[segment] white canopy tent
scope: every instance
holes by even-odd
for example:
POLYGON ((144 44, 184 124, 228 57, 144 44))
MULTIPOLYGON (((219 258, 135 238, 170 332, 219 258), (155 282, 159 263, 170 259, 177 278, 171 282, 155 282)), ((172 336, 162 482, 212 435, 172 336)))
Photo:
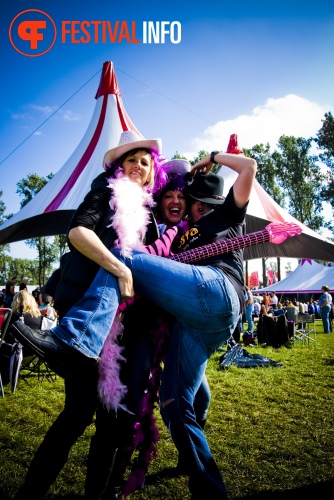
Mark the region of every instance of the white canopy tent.
POLYGON ((265 288, 263 288, 253 291, 259 293, 271 291, 276 291, 274 292, 284 294, 301 293, 321 293, 321 287, 327 285, 334 292, 334 266, 324 266, 310 259, 302 259, 296 269, 284 279, 265 288))

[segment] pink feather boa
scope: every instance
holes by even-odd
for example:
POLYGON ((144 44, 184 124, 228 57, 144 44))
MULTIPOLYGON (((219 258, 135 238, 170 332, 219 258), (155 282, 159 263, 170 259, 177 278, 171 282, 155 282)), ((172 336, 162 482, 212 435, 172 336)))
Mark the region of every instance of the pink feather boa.
MULTIPOLYGON (((125 497, 140 487, 144 483, 146 472, 151 461, 157 454, 156 443, 158 442, 159 436, 154 415, 154 409, 157 402, 162 373, 162 365, 166 351, 171 329, 171 323, 167 314, 162 314, 159 324, 155 330, 151 332, 151 337, 153 352, 147 389, 143 396, 138 421, 135 425, 134 432, 134 437, 131 449, 138 452, 123 492, 125 497)), ((114 194, 110 204, 114 214, 111 225, 115 230, 118 236, 116 246, 120 248, 124 256, 131 256, 132 249, 143 249, 142 242, 149 219, 149 212, 147 207, 154 205, 152 195, 124 176, 123 172, 119 171, 115 179, 110 179, 109 182, 114 194)), ((123 349, 118 342, 123 330, 123 326, 121 322, 121 312, 133 302, 134 298, 125 303, 120 305, 116 314, 113 324, 102 349, 99 364, 98 394, 103 404, 110 410, 116 411, 120 408, 127 410, 124 401, 128 388, 120 381, 120 363, 125 360, 122 354, 123 349)))
MULTIPOLYGON (((123 170, 119 169, 115 178, 109 179, 109 186, 113 191, 113 195, 109 203, 114 213, 110 227, 111 226, 115 229, 118 239, 115 246, 119 247, 124 256, 131 257, 132 250, 143 248, 142 242, 146 232, 146 228, 150 217, 150 213, 148 207, 154 206, 154 203, 152 195, 125 176, 123 170)), ((125 360, 121 353, 123 349, 118 344, 118 338, 122 333, 123 327, 121 323, 119 314, 122 307, 121 305, 116 314, 113 324, 102 349, 99 364, 99 373, 98 392, 101 400, 107 408, 117 411, 118 408, 126 409, 122 402, 128 389, 122 383, 119 376, 120 370, 119 363, 125 360)))
MULTIPOLYGON (((131 470, 123 489, 123 494, 125 498, 143 485, 150 462, 157 454, 156 445, 159 439, 159 434, 154 415, 154 410, 158 401, 164 360, 172 328, 173 318, 166 313, 162 313, 156 328, 150 332, 152 348, 152 353, 150 365, 150 376, 147 383, 147 389, 144 393, 141 401, 138 421, 134 427, 134 435, 132 445, 128 446, 130 450, 136 451, 137 455, 133 462, 131 470)), ((123 331, 123 326, 121 322, 121 312, 135 301, 135 297, 126 303, 121 304, 111 330, 103 347, 99 364, 99 375, 98 390, 101 399, 108 409, 116 411, 120 408, 126 410, 126 406, 122 402, 127 392, 127 387, 120 381, 120 362, 125 360, 121 353, 123 348, 119 346, 118 340, 123 331)))
POLYGON ((119 170, 116 174, 116 178, 109 179, 109 186, 113 191, 113 195, 109 203, 114 213, 111 225, 115 230, 118 237, 115 246, 121 249, 122 254, 127 257, 131 257, 132 250, 138 250, 143 248, 142 242, 144 239, 146 231, 150 218, 150 213, 148 207, 152 207, 156 204, 153 199, 152 194, 125 176, 123 171, 119 170))

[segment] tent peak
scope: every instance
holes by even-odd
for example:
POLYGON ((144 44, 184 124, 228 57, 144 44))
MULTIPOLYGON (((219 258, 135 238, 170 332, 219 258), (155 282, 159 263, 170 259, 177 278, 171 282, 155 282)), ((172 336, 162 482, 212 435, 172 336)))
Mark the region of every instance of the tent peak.
POLYGON ((120 92, 113 65, 111 61, 106 61, 103 65, 99 86, 96 94, 95 99, 97 99, 102 96, 111 94, 120 95, 120 92))

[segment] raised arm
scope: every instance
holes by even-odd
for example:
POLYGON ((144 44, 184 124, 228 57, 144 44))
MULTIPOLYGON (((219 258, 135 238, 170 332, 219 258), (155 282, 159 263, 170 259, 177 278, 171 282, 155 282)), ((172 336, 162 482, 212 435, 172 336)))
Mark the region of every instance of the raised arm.
POLYGON ((255 160, 244 156, 220 152, 218 152, 210 159, 211 154, 206 156, 202 159, 192 168, 191 172, 194 176, 200 171, 204 171, 206 174, 210 172, 214 164, 225 165, 238 173, 238 176, 233 187, 234 196, 236 205, 240 208, 243 208, 249 200, 253 183, 254 181, 257 169, 257 164, 255 160), (214 163, 211 163, 211 159, 213 159, 214 163))

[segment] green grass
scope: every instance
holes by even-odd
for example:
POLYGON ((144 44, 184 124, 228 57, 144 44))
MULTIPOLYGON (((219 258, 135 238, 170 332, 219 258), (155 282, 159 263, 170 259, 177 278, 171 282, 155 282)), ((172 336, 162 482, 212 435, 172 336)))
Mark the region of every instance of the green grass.
MULTIPOLYGON (((207 438, 214 456, 221 470, 231 499, 243 498, 262 499, 287 499, 315 498, 319 500, 334 498, 334 414, 333 406, 334 372, 334 335, 322 335, 322 325, 318 323, 317 345, 274 348, 247 348, 250 352, 259 353, 284 364, 279 368, 250 368, 246 369, 231 367, 225 371, 218 371, 219 352, 210 359, 207 372, 212 394, 212 399, 206 429, 207 438)), ((0 482, 0 498, 6 500, 11 498, 21 483, 33 455, 48 428, 62 408, 64 397, 64 387, 62 379, 58 378, 52 383, 45 381, 41 383, 31 377, 28 384, 20 378, 15 394, 11 394, 9 386, 5 386, 5 399, 0 398, 0 441, 1 453, 0 482)), ((178 500, 189 499, 186 477, 174 475, 177 453, 157 411, 156 415, 160 432, 157 458, 150 467, 145 489, 132 495, 131 499, 153 500, 168 499, 178 500)), ((72 449, 68 462, 46 497, 52 499, 68 498, 79 498, 84 495, 84 479, 89 440, 95 429, 92 424, 72 449)))

